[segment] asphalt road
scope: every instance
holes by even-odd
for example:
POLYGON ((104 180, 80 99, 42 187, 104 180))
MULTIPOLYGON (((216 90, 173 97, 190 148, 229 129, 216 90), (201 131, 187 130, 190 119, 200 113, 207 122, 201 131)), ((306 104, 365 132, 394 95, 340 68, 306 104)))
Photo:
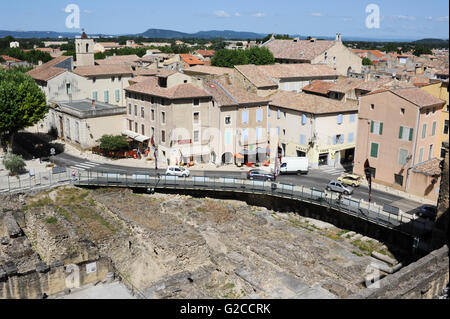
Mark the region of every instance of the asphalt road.
MULTIPOLYGON (((102 171, 114 173, 135 173, 153 175, 160 174, 165 175, 165 170, 159 170, 135 167, 127 167, 109 164, 96 163, 83 159, 63 153, 55 156, 54 160, 57 165, 66 167, 72 169, 75 167, 84 170, 102 171)), ((323 190, 330 180, 335 179, 345 171, 333 170, 313 169, 306 175, 281 175, 276 181, 280 183, 298 185, 323 190)), ((228 171, 197 171, 191 170, 191 176, 219 177, 242 178, 246 178, 246 172, 228 171)), ((372 197, 373 201, 380 205, 391 204, 404 198, 389 193, 376 190, 372 190, 372 197)), ((368 188, 363 186, 355 188, 351 198, 358 200, 361 199, 368 201, 368 188)), ((409 201, 411 205, 418 207, 423 204, 409 201)))

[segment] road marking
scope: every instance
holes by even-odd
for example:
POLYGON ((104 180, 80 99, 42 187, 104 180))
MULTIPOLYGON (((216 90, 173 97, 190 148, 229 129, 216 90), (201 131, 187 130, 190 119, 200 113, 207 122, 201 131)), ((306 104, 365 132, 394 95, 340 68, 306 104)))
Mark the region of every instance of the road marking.
POLYGON ((82 171, 86 171, 86 169, 75 166, 72 166, 69 168, 78 170, 82 171))
POLYGON ((78 164, 74 166, 77 167, 86 168, 90 169, 88 168, 92 168, 95 167, 87 164, 78 164))

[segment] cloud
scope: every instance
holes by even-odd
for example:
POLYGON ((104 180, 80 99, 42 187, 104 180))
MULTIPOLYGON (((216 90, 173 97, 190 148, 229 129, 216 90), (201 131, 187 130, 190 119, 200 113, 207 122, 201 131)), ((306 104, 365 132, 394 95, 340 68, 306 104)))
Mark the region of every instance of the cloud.
POLYGON ((411 17, 402 15, 398 15, 394 17, 397 19, 402 20, 406 20, 413 21, 417 19, 415 17, 411 17))
POLYGON ((435 19, 435 21, 440 22, 448 22, 449 20, 449 16, 444 16, 446 17, 440 17, 435 19))
POLYGON ((219 17, 222 17, 227 18, 231 17, 230 14, 229 14, 226 12, 222 10, 217 10, 219 11, 215 11, 214 14, 219 17))
POLYGON ((265 14, 263 13, 256 13, 252 15, 255 17, 260 18, 266 17, 265 16, 265 14))
POLYGON ((236 14, 235 12, 235 16, 240 17, 241 15, 241 14, 237 12, 236 14))
POLYGON ((321 13, 311 13, 311 16, 319 17, 323 17, 324 15, 321 13))
POLYGON ((83 10, 84 13, 88 14, 92 14, 93 12, 94 11, 87 10, 83 10))

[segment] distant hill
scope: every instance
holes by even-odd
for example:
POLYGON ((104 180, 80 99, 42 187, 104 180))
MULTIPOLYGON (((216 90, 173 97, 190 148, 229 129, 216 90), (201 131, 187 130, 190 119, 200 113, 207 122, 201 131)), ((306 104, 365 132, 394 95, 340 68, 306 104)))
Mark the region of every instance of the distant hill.
POLYGON ((196 38, 211 39, 215 38, 232 39, 241 40, 262 38, 266 36, 266 34, 261 34, 249 32, 240 32, 229 30, 220 31, 216 30, 208 31, 202 31, 195 33, 185 33, 176 31, 159 29, 149 29, 143 33, 134 35, 135 36, 140 36, 148 38, 164 38, 169 39, 192 38, 196 38))
MULTIPOLYGON (((51 39, 64 38, 74 38, 81 35, 81 32, 66 32, 44 31, 12 31, 0 30, 0 38, 3 38, 7 36, 11 36, 18 39, 23 38, 39 38, 43 39, 47 38, 51 39)), ((109 35, 95 34, 89 34, 89 36, 96 37, 110 37, 109 35)))
POLYGON ((447 40, 438 39, 428 38, 427 39, 423 39, 411 42, 413 43, 411 44, 423 45, 427 46, 440 47, 449 47, 449 42, 448 38, 447 40))

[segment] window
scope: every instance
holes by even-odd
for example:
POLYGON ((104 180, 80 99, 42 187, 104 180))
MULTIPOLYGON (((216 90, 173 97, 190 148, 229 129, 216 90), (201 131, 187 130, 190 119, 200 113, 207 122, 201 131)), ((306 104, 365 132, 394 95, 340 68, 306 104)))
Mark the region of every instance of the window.
POLYGON ((226 133, 225 131, 225 145, 231 145, 232 143, 232 132, 227 131, 226 133))
POLYGON ((256 110, 256 121, 258 122, 262 122, 262 109, 260 108, 256 110))
POLYGON ((248 129, 242 129, 242 142, 247 142, 248 140, 248 129))
POLYGON ((96 84, 96 78, 95 77, 92 79, 94 84, 95 82, 96 84))
POLYGON ((155 129, 153 126, 151 129, 152 137, 154 137, 155 133, 155 129))
POLYGON ((401 114, 404 115, 405 113, 405 108, 401 108, 401 114))
POLYGON ((134 108, 134 115, 137 116, 137 105, 135 105, 134 108))
POLYGON ((225 123, 226 125, 230 125, 231 123, 231 116, 227 116, 226 118, 225 116, 225 123))
POLYGON ((307 116, 304 114, 302 114, 302 125, 306 125, 307 121, 307 116))
POLYGON ((334 135, 333 142, 334 145, 339 144, 343 144, 344 142, 344 135, 340 134, 335 136, 334 135))
POLYGON ((153 96, 152 95, 150 99, 151 103, 151 104, 155 104, 155 100, 153 96))
POLYGON ((165 112, 161 112, 161 122, 162 124, 166 124, 166 116, 165 112))
POLYGON ((403 176, 401 175, 395 174, 394 176, 395 184, 402 186, 403 186, 403 176))
POLYGON ((413 128, 408 128, 401 126, 400 125, 399 135, 399 139, 401 139, 407 141, 412 141, 413 139, 413 128))
POLYGON ((426 137, 427 124, 423 124, 422 131, 422 139, 425 139, 426 137))
POLYGON ((408 150, 401 149, 399 150, 398 163, 403 166, 407 164, 408 160, 408 150))
POLYGON ((430 109, 426 109, 426 115, 429 115, 430 111, 430 109))
POLYGON ((284 117, 286 120, 287 115, 286 111, 285 113, 284 111, 284 117))
POLYGON ((445 120, 444 123, 444 125, 443 134, 448 135, 449 133, 449 120, 445 120))
POLYGON ((199 124, 200 120, 200 114, 199 112, 195 112, 194 114, 193 112, 193 123, 195 124, 199 124))
POLYGON ((194 131, 193 134, 194 132, 193 137, 194 135, 194 141, 195 143, 199 142, 199 131, 194 131))
POLYGON ((109 103, 109 91, 104 91, 104 101, 105 103, 109 103))
POLYGON ((242 114, 242 123, 245 124, 243 123, 248 123, 248 111, 243 111, 242 114))
POLYGON ((96 91, 94 91, 92 95, 93 100, 98 101, 98 92, 96 91))
POLYGON ((113 83, 115 81, 115 77, 113 76, 111 80, 112 80, 113 83))
POLYGON ((153 108, 151 111, 151 120, 154 121, 155 121, 155 111, 153 108))
POLYGON ((354 114, 350 114, 350 123, 354 123, 355 121, 356 115, 354 114))
POLYGON ((281 117, 281 112, 278 108, 277 113, 277 119, 280 119, 281 117))
POLYGON ((128 106, 128 112, 130 116, 132 113, 132 106, 130 103, 128 106))
POLYGON ((66 92, 67 94, 71 94, 71 85, 72 84, 68 83, 66 85, 66 92))
POLYGON ((436 129, 437 123, 435 120, 432 125, 432 129, 431 136, 435 136, 436 132, 436 129))
POLYGON ((382 135, 383 131, 383 122, 371 121, 371 125, 370 132, 377 135, 382 135))
POLYGON ((200 104, 200 100, 198 99, 194 99, 193 102, 194 107, 195 106, 199 106, 200 104))
POLYGON ((349 133, 348 138, 348 143, 353 143, 354 141, 354 133, 349 133))
POLYGON ((277 134, 279 137, 280 133, 280 128, 278 125, 277 130, 277 134))
POLYGON ((376 177, 376 168, 372 167, 370 167, 370 169, 371 177, 374 178, 376 177))
POLYGON ((116 102, 120 102, 120 90, 115 90, 115 100, 116 102))
POLYGON ((431 144, 429 148, 428 160, 431 160, 432 159, 433 149, 433 144, 431 144))
POLYGON ((373 110, 374 110, 375 107, 374 104, 371 104, 370 109, 373 110))
POLYGON ((419 158, 418 162, 419 164, 423 162, 423 157, 424 149, 422 146, 419 151, 419 158))
POLYGON ((256 139, 257 141, 261 139, 262 139, 262 127, 257 127, 256 130, 256 139))
POLYGON ((371 143, 371 151, 370 156, 374 158, 378 158, 378 153, 379 145, 376 143, 371 143))
POLYGON ((339 125, 343 123, 343 115, 341 114, 339 114, 337 118, 337 124, 339 124, 339 125))
POLYGON ((166 140, 165 132, 163 129, 161 132, 161 140, 164 144, 166 140))
POLYGON ((328 61, 328 54, 326 51, 324 54, 324 63, 327 63, 328 61))
POLYGON ((138 123, 135 123, 135 132, 138 133, 138 123))
POLYGON ((300 145, 306 145, 306 136, 304 135, 300 135, 300 145))
POLYGON ((144 107, 141 107, 141 118, 145 118, 145 112, 144 107))
POLYGON ((283 136, 287 135, 286 134, 286 130, 284 128, 283 130, 283 136))
POLYGON ((129 130, 132 131, 133 125, 132 125, 133 123, 134 122, 130 120, 129 123, 129 130))
POLYGON ((145 126, 143 123, 141 126, 141 134, 144 135, 145 135, 145 126))

